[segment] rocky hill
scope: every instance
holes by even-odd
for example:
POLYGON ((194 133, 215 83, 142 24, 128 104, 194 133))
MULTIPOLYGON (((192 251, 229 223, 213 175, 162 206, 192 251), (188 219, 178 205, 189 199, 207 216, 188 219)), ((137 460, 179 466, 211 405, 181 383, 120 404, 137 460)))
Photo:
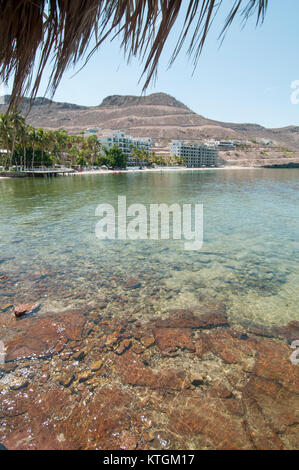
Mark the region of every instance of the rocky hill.
POLYGON ((117 95, 107 96, 102 102, 100 106, 102 107, 113 106, 126 106, 124 107, 133 106, 142 106, 146 105, 167 106, 188 109, 185 105, 177 100, 173 97, 167 94, 163 93, 156 93, 146 96, 117 95))
MULTIPOLYGON (((90 107, 67 103, 61 103, 42 98, 37 98, 30 110, 28 98, 24 100, 21 107, 21 111, 27 117, 27 122, 35 126, 50 129, 62 128, 71 133, 78 133, 87 128, 98 128, 98 134, 102 135, 119 130, 136 137, 151 137, 158 148, 168 147, 171 139, 195 140, 205 138, 248 140, 252 141, 263 138, 275 141, 275 146, 278 152, 289 152, 288 155, 296 156, 299 148, 299 127, 291 126, 275 129, 270 129, 254 124, 244 123, 240 124, 211 120, 194 112, 173 97, 164 93, 156 93, 146 96, 127 96, 115 95, 106 97, 100 105, 90 107)), ((5 104, 0 105, 0 112, 5 112, 10 96, 6 96, 1 99, 5 104)))

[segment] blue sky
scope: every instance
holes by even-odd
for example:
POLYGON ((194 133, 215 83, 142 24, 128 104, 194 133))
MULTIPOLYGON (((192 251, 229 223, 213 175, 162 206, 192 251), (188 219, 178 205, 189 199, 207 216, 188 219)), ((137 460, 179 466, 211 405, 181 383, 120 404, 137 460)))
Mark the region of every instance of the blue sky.
MULTIPOLYGON (((295 0, 271 0, 264 24, 256 28, 254 18, 250 19, 243 30, 239 18, 231 27, 221 47, 217 38, 232 0, 225 0, 224 5, 212 29, 197 68, 193 74, 193 64, 183 52, 169 70, 168 62, 179 32, 179 23, 174 29, 165 49, 159 66, 157 82, 149 87, 146 94, 157 92, 164 92, 172 95, 198 113, 212 119, 235 122, 253 122, 269 127, 278 127, 290 125, 299 125, 299 105, 291 104, 291 83, 295 80, 299 80, 298 47, 298 30, 299 2, 295 0)), ((106 96, 116 94, 140 95, 142 91, 142 82, 138 83, 143 68, 138 59, 134 60, 128 65, 119 46, 119 40, 104 45, 92 58, 85 68, 73 77, 73 70, 67 70, 54 97, 58 101, 65 101, 85 105, 98 105, 106 96)), ((47 80, 46 72, 39 95, 43 94, 47 80)))

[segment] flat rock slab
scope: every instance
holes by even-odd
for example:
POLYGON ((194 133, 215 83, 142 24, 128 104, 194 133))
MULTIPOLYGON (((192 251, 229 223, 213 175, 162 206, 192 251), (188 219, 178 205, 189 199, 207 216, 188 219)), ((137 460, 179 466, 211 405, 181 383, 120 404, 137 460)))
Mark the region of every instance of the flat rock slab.
MULTIPOLYGON (((25 318, 15 321, 11 320, 9 327, 10 334, 8 339, 3 338, 6 351, 5 361, 7 362, 25 358, 40 357, 47 357, 57 352, 61 351, 69 340, 80 340, 83 327, 85 323, 85 318, 82 312, 76 310, 58 314, 54 314, 37 318, 25 318)), ((5 325, 8 326, 8 321, 5 325)))
POLYGON ((127 289, 136 289, 140 287, 141 287, 141 283, 138 279, 132 278, 130 279, 129 279, 125 282, 124 287, 127 289))
POLYGON ((292 349, 288 343, 289 330, 297 325, 289 325, 279 331, 280 337, 270 338, 257 332, 240 330, 228 325, 225 313, 214 309, 210 313, 187 310, 171 312, 168 318, 152 320, 146 324, 133 324, 110 320, 98 323, 92 332, 83 339, 87 351, 78 362, 63 361, 59 352, 69 340, 79 346, 79 351, 83 350, 81 341, 85 318, 81 311, 75 311, 57 315, 16 320, 13 316, 6 317, 6 329, 10 325, 10 339, 7 343, 10 361, 21 356, 56 354, 51 360, 11 362, 12 371, 5 376, 13 387, 3 387, 0 393, 0 441, 9 449, 154 449, 299 449, 299 417, 298 410, 299 366, 290 361, 292 349), (27 366, 28 371, 35 368, 35 381, 28 377, 21 389, 19 380, 27 366))
POLYGON ((155 327, 176 328, 190 328, 194 329, 203 328, 215 328, 221 326, 228 326, 228 322, 227 317, 223 312, 218 312, 202 313, 195 310, 173 310, 167 319, 160 319, 154 320, 153 324, 155 327))
POLYGON ((17 318, 21 317, 30 313, 37 310, 40 306, 40 304, 36 303, 32 304, 22 304, 14 307, 14 313, 17 318))
POLYGON ((163 354, 168 354, 174 352, 178 349, 186 349, 191 351, 195 351, 195 346, 192 340, 192 328, 156 328, 154 331, 154 335, 156 343, 159 348, 163 354))

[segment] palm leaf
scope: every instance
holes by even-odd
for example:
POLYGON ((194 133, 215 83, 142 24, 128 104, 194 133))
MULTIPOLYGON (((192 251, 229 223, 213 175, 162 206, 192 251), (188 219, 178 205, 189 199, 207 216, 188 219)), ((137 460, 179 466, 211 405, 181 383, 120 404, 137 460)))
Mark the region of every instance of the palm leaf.
MULTIPOLYGON (((32 99, 36 96, 45 67, 52 61, 52 67, 47 92, 54 93, 66 69, 71 65, 75 65, 84 57, 88 60, 92 55, 106 40, 121 37, 121 44, 128 58, 135 56, 141 57, 144 63, 143 75, 145 76, 144 91, 155 75, 158 63, 165 44, 174 25, 183 16, 183 26, 171 58, 171 63, 175 60, 187 38, 190 34, 188 53, 192 56, 196 65, 206 40, 210 27, 224 0, 189 0, 189 4, 182 0, 4 0, 0 0, 0 78, 6 84, 13 78, 13 86, 10 107, 16 106, 23 95, 29 92, 32 99), (92 41, 95 45, 88 55, 87 50, 92 41), (33 72, 35 65, 38 71, 33 78, 33 72)), ((268 5, 268 0, 235 0, 225 20, 221 35, 222 37, 239 13, 245 22, 251 14, 256 14, 257 23, 262 22, 268 5)))

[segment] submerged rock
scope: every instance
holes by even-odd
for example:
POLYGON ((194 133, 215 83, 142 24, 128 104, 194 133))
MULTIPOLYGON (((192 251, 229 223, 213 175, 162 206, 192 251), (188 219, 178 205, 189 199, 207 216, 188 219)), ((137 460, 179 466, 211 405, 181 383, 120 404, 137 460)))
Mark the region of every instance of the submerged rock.
POLYGON ((155 341, 158 347, 163 354, 169 354, 175 352, 178 348, 182 349, 186 349, 190 351, 195 351, 195 346, 192 340, 192 328, 158 328, 154 330, 155 341))
POLYGON ((82 332, 85 322, 85 318, 82 312, 76 310, 67 312, 60 314, 54 314, 37 318, 26 318, 21 321, 16 322, 15 328, 10 329, 9 337, 5 340, 6 354, 5 358, 6 362, 27 358, 38 357, 46 357, 51 356, 55 353, 61 352, 69 340, 75 341, 80 340, 82 336, 82 332))
POLYGON ((131 340, 127 339, 124 339, 119 345, 115 352, 119 355, 123 354, 129 347, 130 349, 131 344, 131 340))
POLYGON ((100 361, 96 361, 91 364, 91 368, 90 366, 92 372, 93 372, 97 371, 101 369, 103 365, 103 361, 99 360, 100 361))
POLYGON ((30 313, 31 313, 39 308, 40 305, 37 303, 33 304, 21 304, 17 306, 14 307, 14 313, 17 318, 21 317, 30 313))
POLYGON ((216 312, 202 313, 198 310, 193 309, 185 310, 175 310, 170 313, 168 318, 164 319, 159 319, 154 321, 155 327, 176 328, 207 329, 214 328, 222 326, 229 326, 228 322, 227 317, 224 313, 220 312, 216 312))
POLYGON ((287 342, 290 330, 297 331, 297 322, 292 322, 280 331, 280 335, 270 338, 230 326, 224 312, 216 308, 210 309, 170 311, 168 318, 155 318, 145 324, 109 319, 97 324, 94 331, 99 334, 85 336, 87 329, 83 312, 76 311, 13 322, 15 331, 10 330, 7 342, 9 359, 18 358, 20 353, 46 355, 67 345, 65 351, 88 351, 80 363, 74 363, 72 356, 68 364, 58 354, 50 360, 23 361, 11 372, 3 370, 5 393, 0 393, 0 442, 12 449, 203 449, 295 449, 299 447, 298 428, 298 408, 299 366, 292 363, 290 357, 292 350, 287 342), (24 389, 13 390, 7 383, 17 381, 26 365, 37 370, 34 380, 24 389), (48 381, 43 381, 44 374, 52 374, 48 381))
POLYGON ((299 322, 297 321, 291 321, 285 326, 273 327, 272 331, 274 335, 285 339, 289 342, 291 343, 292 341, 299 340, 299 322))
POLYGON ((141 287, 141 283, 138 279, 132 278, 130 279, 129 279, 125 282, 124 287, 127 289, 136 289, 140 287, 141 287))
POLYGON ((3 305, 0 307, 0 310, 5 311, 14 306, 10 303, 8 303, 3 305))

